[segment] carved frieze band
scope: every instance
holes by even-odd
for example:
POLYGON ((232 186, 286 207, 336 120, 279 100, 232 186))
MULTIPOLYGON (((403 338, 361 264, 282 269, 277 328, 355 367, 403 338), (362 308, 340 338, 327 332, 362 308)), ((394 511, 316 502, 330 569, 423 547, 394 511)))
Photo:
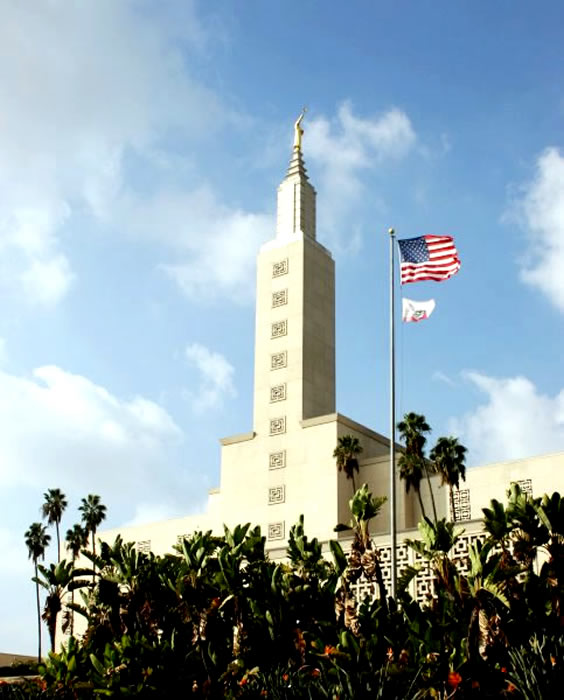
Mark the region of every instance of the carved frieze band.
POLYGON ((282 401, 286 399, 286 383, 277 385, 270 387, 270 402, 272 403, 282 401))
POLYGON ((287 334, 287 320, 283 320, 272 323, 271 328, 271 338, 276 338, 288 335, 287 334))
POLYGON ((532 497, 533 495, 532 479, 524 479, 522 480, 518 480, 517 483, 521 489, 522 493, 528 495, 532 497))
POLYGON ((280 451, 269 453, 269 470, 284 468, 286 465, 286 453, 285 449, 280 451))
POLYGON ((288 295, 287 292, 287 288, 282 290, 276 291, 272 293, 272 307, 274 308, 282 306, 287 304, 288 295))
POLYGON ((273 487, 269 489, 268 500, 269 505, 279 504, 285 502, 285 486, 279 486, 273 487))
POLYGON ((287 366, 287 354, 286 350, 281 352, 275 353, 271 355, 271 369, 274 370, 284 368, 287 366))
POLYGON ((471 520, 471 514, 470 489, 457 489, 453 491, 454 514, 450 513, 452 518, 453 514, 456 521, 466 521, 471 520))
POLYGON ((272 274, 273 278, 279 277, 288 273, 288 259, 286 258, 273 264, 272 274))
POLYGON ((151 550, 151 540, 142 540, 136 542, 136 548, 138 552, 143 553, 149 553, 151 550))
POLYGON ((280 521, 282 522, 270 523, 268 525, 268 540, 275 540, 284 539, 285 533, 285 521, 280 521))
POLYGON ((275 418, 270 420, 270 436, 275 435, 282 434, 286 432, 286 421, 285 417, 275 418))

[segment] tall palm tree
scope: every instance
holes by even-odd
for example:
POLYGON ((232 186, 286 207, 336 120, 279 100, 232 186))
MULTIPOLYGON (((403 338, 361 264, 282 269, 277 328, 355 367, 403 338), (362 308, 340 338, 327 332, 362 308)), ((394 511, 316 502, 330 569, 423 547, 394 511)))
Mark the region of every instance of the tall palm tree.
POLYGON ((87 533, 91 533, 92 539, 92 552, 95 557, 96 552, 95 549, 95 537, 97 529, 106 516, 106 506, 101 503, 100 495, 90 494, 86 498, 82 498, 79 510, 82 514, 82 519, 87 533))
POLYGON ((42 517, 47 520, 48 525, 55 524, 57 541, 58 562, 61 562, 60 547, 60 538, 59 527, 62 517, 62 515, 68 504, 65 495, 58 489, 49 489, 44 495, 45 500, 42 506, 42 517))
POLYGON ((412 487, 416 490, 423 514, 425 516, 420 491, 420 484, 423 477, 427 479, 435 523, 437 519, 436 506, 429 473, 430 469, 424 454, 424 448, 427 440, 425 434, 431 432, 431 428, 423 415, 411 412, 404 415, 403 419, 397 426, 401 438, 405 443, 405 452, 398 461, 400 469, 400 477, 406 481, 406 492, 412 487))
MULTIPOLYGON (((76 560, 82 549, 86 546, 88 539, 88 532, 81 524, 76 524, 66 532, 66 538, 67 546, 72 555, 72 564, 74 568, 76 560)), ((74 611, 71 607, 70 614, 70 634, 73 635, 74 631, 74 611)), ((74 587, 71 590, 71 605, 74 605, 74 587)))
MULTIPOLYGON (((34 564, 35 576, 33 580, 37 579, 38 571, 38 559, 43 559, 45 555, 45 551, 49 544, 51 538, 47 533, 44 525, 40 523, 33 523, 25 533, 25 541, 28 551, 28 555, 34 564)), ((36 594, 38 627, 38 663, 41 663, 41 615, 39 593, 39 585, 36 580, 36 594)))
POLYGON ((352 481, 353 495, 356 491, 354 472, 359 472, 359 467, 358 456, 362 453, 363 449, 358 438, 351 435, 345 435, 338 438, 338 444, 333 453, 333 457, 336 459, 338 471, 344 471, 347 478, 352 481))
POLYGON ((430 458, 434 464, 435 470, 441 477, 441 481, 442 485, 448 485, 449 489, 450 504, 452 513, 453 521, 456 521, 456 515, 454 502, 453 487, 459 488, 460 479, 465 480, 466 467, 465 464, 465 456, 467 452, 467 448, 458 442, 458 439, 454 437, 440 437, 430 453, 430 458))
POLYGON ((56 564, 51 563, 49 567, 38 565, 38 569, 41 576, 34 577, 34 581, 39 585, 46 589, 47 593, 42 618, 46 622, 50 636, 51 646, 51 651, 55 652, 56 631, 58 614, 62 609, 62 602, 64 593, 72 579, 73 569, 73 564, 64 560, 56 564))

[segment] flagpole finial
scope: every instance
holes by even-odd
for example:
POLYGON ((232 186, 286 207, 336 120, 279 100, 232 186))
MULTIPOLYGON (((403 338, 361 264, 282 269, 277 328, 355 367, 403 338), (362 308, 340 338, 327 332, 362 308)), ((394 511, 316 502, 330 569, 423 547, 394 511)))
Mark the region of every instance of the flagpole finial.
POLYGON ((393 228, 390 228, 389 227, 388 232, 392 237, 395 233, 395 230, 393 228))

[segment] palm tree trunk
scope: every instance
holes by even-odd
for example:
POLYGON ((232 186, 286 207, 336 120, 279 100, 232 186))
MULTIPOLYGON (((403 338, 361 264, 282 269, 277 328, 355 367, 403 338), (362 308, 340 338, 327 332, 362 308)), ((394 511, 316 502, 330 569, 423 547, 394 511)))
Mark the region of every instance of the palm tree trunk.
POLYGON ((424 461, 424 468, 427 481, 430 494, 435 524, 437 521, 437 514, 435 500, 431 484, 428 468, 426 463, 424 461))
POLYGON ((456 522, 457 518, 456 517, 455 505, 454 501, 453 490, 452 486, 449 486, 450 504, 451 505, 452 519, 453 522, 456 522))
MULTIPOLYGON (((38 663, 41 663, 41 615, 40 608, 39 585, 36 580, 36 603, 37 607, 38 629, 38 663)), ((38 579, 37 563, 37 559, 34 560, 35 572, 35 578, 38 579)))
POLYGON ((354 475, 354 470, 351 474, 352 485, 353 491, 353 497, 356 493, 356 485, 354 475))
POLYGON ((57 544, 58 559, 58 563, 60 563, 61 559, 60 550, 60 541, 59 526, 59 522, 55 521, 56 528, 57 544))
POLYGON ((420 506, 421 513, 423 517, 426 517, 426 515, 421 495, 420 488, 417 488, 416 491, 418 498, 420 506))

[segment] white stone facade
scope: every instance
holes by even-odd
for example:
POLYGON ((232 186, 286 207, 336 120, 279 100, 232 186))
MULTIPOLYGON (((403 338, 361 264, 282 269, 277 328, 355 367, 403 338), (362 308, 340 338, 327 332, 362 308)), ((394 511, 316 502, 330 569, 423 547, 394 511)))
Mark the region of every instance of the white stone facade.
MULTIPOLYGON (((337 471, 333 454, 339 436, 350 434, 358 437, 364 449, 357 484, 366 482, 376 496, 389 494, 389 439, 335 412, 335 277, 333 256, 316 240, 315 191, 307 177, 300 149, 295 146, 287 175, 278 189, 277 237, 262 247, 257 262, 257 283, 253 430, 246 434, 222 439, 220 487, 211 491, 205 514, 101 533, 100 538, 111 542, 118 533, 125 539, 160 554, 170 551, 179 538, 200 529, 222 534, 224 523, 231 527, 248 522, 262 526, 272 556, 282 556, 290 527, 304 514, 306 533, 325 542, 334 537, 333 526, 349 519, 348 502, 352 493, 351 483, 337 471)), ((466 522, 470 533, 477 533, 482 510, 493 497, 503 501, 511 480, 537 495, 564 488, 564 453, 468 469, 466 481, 456 495, 457 519, 466 522)), ((397 483, 398 566, 408 555, 401 539, 420 519, 419 505, 413 493, 406 496, 402 483, 397 483)), ((388 503, 371 527, 385 559, 390 548, 385 535, 389 530, 388 503)), ((448 491, 433 480, 440 517, 448 514, 448 491)), ((431 511, 426 485, 421 486, 426 510, 431 511)))

